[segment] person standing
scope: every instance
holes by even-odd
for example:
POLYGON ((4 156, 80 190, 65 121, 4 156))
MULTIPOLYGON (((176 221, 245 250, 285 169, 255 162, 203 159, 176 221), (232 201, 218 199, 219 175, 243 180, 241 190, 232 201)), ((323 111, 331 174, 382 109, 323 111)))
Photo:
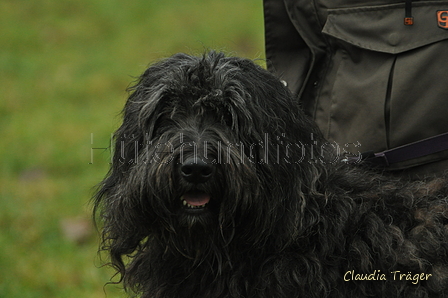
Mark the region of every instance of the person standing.
POLYGON ((360 152, 373 164, 393 173, 408 174, 412 177, 421 177, 434 174, 439 175, 448 169, 448 1, 421 1, 373 0, 369 1, 331 0, 264 0, 265 37, 267 66, 269 70, 280 78, 297 97, 306 113, 314 119, 326 138, 336 143, 354 156, 360 152))

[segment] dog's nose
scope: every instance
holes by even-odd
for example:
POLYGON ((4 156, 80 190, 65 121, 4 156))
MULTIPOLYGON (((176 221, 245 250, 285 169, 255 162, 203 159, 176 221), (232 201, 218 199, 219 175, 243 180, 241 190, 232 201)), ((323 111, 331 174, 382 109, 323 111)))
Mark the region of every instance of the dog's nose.
POLYGON ((181 167, 181 171, 182 177, 186 180, 191 183, 203 183, 207 181, 211 177, 213 173, 213 166, 210 164, 208 164, 199 158, 189 158, 183 163, 181 167))

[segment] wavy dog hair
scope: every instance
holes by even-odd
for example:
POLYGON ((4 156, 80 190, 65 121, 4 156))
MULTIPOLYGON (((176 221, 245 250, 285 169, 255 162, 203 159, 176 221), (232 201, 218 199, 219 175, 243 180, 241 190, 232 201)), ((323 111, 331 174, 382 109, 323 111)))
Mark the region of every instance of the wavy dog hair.
POLYGON ((145 298, 184 297, 448 297, 448 208, 446 180, 438 179, 428 182, 408 182, 383 176, 340 162, 341 149, 337 144, 326 141, 312 121, 302 112, 295 98, 279 80, 250 60, 228 56, 212 51, 199 57, 178 54, 150 66, 130 89, 130 94, 123 111, 123 122, 114 135, 115 147, 112 166, 94 198, 95 213, 103 223, 101 249, 109 253, 111 262, 128 292, 145 298), (344 281, 345 272, 386 274, 387 281, 344 281), (389 275, 397 271, 404 273, 423 273, 431 276, 415 283, 389 275), (184 206, 187 193, 202 200, 201 206, 184 206), (194 172, 198 164, 200 168, 200 178, 188 179, 187 169, 194 172))

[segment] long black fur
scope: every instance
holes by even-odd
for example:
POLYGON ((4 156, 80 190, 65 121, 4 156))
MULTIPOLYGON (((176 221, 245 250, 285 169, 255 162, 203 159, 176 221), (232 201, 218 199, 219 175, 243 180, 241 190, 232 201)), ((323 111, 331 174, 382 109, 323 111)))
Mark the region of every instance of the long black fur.
POLYGON ((320 297, 448 297, 448 216, 447 181, 441 178, 426 182, 407 182, 378 175, 339 161, 340 148, 322 138, 316 126, 304 115, 294 97, 276 78, 249 60, 225 56, 220 53, 210 52, 201 57, 178 54, 149 67, 135 85, 125 106, 123 123, 115 135, 115 151, 111 168, 94 199, 95 211, 104 222, 102 249, 110 253, 111 263, 119 273, 124 286, 129 292, 145 298, 180 297, 320 297), (181 166, 192 157, 211 167, 210 179, 195 183, 183 178, 181 166), (211 199, 205 208, 195 213, 182 206, 181 196, 192 191, 209 195, 211 199), (368 275, 375 280, 354 280, 368 275))

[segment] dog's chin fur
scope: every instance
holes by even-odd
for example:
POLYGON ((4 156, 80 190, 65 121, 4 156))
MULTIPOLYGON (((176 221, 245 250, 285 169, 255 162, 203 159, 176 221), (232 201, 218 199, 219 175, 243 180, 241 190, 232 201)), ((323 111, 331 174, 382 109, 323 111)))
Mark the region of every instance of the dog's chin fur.
POLYGON ((428 182, 409 182, 388 178, 339 161, 333 144, 324 140, 315 125, 304 115, 292 94, 274 77, 251 61, 211 52, 200 57, 178 54, 150 66, 132 89, 123 112, 124 122, 115 134, 115 151, 110 172, 101 184, 94 199, 95 211, 104 222, 102 249, 107 251, 127 290, 145 298, 179 297, 320 297, 448 297, 448 218, 447 181, 441 178, 428 182), (349 270, 357 274, 385 273, 388 280, 343 280, 349 270), (415 274, 431 274, 430 278, 416 282, 393 279, 392 271, 415 274), (193 158, 200 161, 203 168, 195 167, 193 176, 186 162, 193 158))

